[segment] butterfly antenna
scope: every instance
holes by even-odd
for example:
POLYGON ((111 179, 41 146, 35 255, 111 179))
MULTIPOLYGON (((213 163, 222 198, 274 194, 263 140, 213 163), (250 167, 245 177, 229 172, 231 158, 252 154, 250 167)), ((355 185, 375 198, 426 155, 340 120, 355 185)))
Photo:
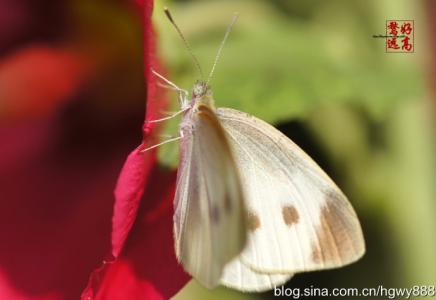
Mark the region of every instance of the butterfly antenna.
POLYGON ((202 79, 203 81, 204 77, 204 76, 201 68, 199 62, 193 52, 192 49, 184 36, 182 32, 178 26, 175 22, 168 8, 166 7, 164 7, 164 11, 167 17, 172 24, 175 28, 179 35, 183 41, 195 64, 199 72, 202 79))
POLYGON ((207 80, 206 85, 208 85, 212 77, 217 64, 220 57, 225 44, 232 29, 238 18, 239 14, 237 13, 235 13, 232 20, 227 29, 224 37, 218 50, 214 63, 210 72, 207 80))

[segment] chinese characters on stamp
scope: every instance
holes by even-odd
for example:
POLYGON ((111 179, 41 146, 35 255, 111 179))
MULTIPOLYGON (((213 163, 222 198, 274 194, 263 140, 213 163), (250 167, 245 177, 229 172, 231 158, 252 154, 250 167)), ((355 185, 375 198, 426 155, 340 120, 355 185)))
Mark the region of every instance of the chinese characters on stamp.
POLYGON ((386 53, 414 53, 414 33, 415 29, 413 20, 386 20, 386 53))

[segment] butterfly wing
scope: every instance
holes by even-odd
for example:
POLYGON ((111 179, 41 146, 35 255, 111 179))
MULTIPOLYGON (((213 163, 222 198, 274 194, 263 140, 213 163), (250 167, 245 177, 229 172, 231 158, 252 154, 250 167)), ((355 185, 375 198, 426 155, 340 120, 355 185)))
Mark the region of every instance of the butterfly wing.
POLYGON ((225 267, 223 275, 220 283, 228 287, 243 291, 252 292, 259 292, 266 291, 276 286, 281 286, 291 278, 294 274, 266 274, 257 272, 248 266, 238 257, 232 261, 225 267))
POLYGON ((174 224, 176 253, 179 260, 187 271, 201 283, 208 288, 212 288, 218 285, 225 265, 242 251, 246 243, 247 233, 243 195, 237 170, 227 138, 214 112, 207 105, 199 105, 198 108, 185 117, 182 123, 182 130, 185 134, 181 141, 181 156, 176 189, 174 224))
POLYGON ((232 109, 221 108, 216 111, 228 137, 240 174, 248 211, 248 224, 250 231, 248 245, 240 256, 241 261, 255 271, 268 274, 290 273, 339 267, 354 262, 363 255, 365 248, 363 236, 358 219, 351 205, 345 196, 327 175, 319 168, 315 162, 287 137, 270 125, 252 116, 232 109))

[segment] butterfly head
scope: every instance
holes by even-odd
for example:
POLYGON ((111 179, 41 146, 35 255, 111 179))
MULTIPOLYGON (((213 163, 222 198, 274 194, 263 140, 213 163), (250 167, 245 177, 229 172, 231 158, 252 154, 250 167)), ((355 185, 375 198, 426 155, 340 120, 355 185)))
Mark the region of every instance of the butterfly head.
POLYGON ((196 81, 193 87, 192 94, 192 100, 199 104, 205 104, 209 106, 214 106, 212 94, 212 91, 210 87, 205 81, 200 80, 196 81))
POLYGON ((199 80, 197 80, 194 85, 193 88, 193 93, 192 91, 193 98, 199 98, 211 93, 210 86, 207 85, 205 81, 199 80))

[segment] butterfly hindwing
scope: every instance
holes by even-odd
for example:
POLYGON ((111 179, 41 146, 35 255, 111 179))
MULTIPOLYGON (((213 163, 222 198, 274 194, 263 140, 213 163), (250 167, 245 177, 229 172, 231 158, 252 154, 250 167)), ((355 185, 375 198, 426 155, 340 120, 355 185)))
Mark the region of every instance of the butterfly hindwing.
POLYGON ((230 262, 226 267, 222 276, 221 281, 222 284, 228 287, 244 291, 253 292, 251 291, 259 292, 266 291, 276 286, 281 286, 291 278, 294 274, 269 274, 257 272, 245 264, 241 261, 240 256, 230 262))

